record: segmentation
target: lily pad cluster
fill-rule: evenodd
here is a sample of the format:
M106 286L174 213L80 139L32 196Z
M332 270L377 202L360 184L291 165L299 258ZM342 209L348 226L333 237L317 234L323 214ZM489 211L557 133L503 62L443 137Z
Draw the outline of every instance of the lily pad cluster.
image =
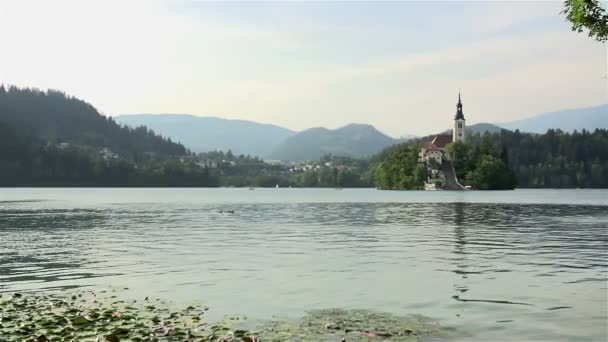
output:
M126 301L109 292L96 293L87 291L70 294L5 294L0 297L0 342L23 341L50 342L61 341L106 341L110 342L129 341L220 341L231 328L229 324L210 325L202 319L208 307L201 305L193 305L181 310L171 310L168 304L160 301L147 299Z
M310 311L300 320L296 322L276 321L267 323L254 333L265 341L342 341L353 342L378 340L395 341L418 341L424 337L447 337L452 333L451 329L442 327L427 317L417 315L405 316L397 316L389 313L367 310L322 309Z
M450 331L441 327L429 319L421 316L396 316L388 313L365 310L352 310L332 309L311 311L298 321L275 320L255 325L253 329L244 327L245 316L231 316L219 322L208 322L204 317L207 307L203 305L192 305L176 311L169 303L146 298L138 300L122 300L112 292L100 292L84 291L71 294L60 293L48 294L31 293L25 294L0 294L0 342L26 341L31 342L80 341L112 342L131 341L204 341L232 342L237 341L249 342L268 341L346 341L351 342L377 340L398 341L416 341L425 336L439 337L448 335Z

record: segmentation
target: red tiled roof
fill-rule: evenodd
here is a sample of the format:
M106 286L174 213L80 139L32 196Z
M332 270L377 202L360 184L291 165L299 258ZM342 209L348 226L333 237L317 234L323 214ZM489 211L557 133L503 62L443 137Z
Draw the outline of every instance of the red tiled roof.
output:
M439 148L446 148L444 147L449 144L453 142L453 137L450 133L450 135L446 134L436 135L435 137L432 141L432 144Z

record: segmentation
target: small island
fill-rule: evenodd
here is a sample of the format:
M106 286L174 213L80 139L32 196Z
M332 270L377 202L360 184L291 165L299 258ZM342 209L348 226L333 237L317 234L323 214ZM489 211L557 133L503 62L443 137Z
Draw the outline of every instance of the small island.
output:
M480 140L478 135L467 142L466 123L461 96L459 92L456 113L452 132L435 135L430 141L425 141L410 146L406 146L389 154L387 159L381 163L376 170L376 182L380 189L395 189L458 190L472 189L483 190L513 190L517 184L517 179L513 171L509 167L508 156L505 146L500 151L496 147L490 135L484 135ZM417 159L415 154L418 149Z

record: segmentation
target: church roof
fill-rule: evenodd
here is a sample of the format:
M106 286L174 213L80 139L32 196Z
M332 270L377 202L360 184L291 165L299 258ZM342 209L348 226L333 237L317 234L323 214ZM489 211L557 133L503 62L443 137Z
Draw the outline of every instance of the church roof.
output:
M439 148L444 148L453 141L453 136L450 134L442 134L435 136L435 138L430 142L434 145Z
M423 148L428 151L436 150L440 150L439 149L436 145L429 141L428 141L423 144Z

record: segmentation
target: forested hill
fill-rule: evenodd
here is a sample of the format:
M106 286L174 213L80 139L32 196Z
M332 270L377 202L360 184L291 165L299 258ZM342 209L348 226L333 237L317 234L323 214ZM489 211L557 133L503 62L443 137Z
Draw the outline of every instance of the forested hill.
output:
M52 90L44 91L35 89L11 87L7 89L0 85L0 123L13 128L21 135L54 144L65 143L100 148L108 148L119 155L136 159L143 154L152 154L158 156L169 156L184 155L188 152L184 146L173 142L169 139L165 139L144 127L132 128L122 127L111 118L103 116L90 104L76 98L68 96L61 92Z
M133 129L120 126L111 119L103 116L90 104L56 91L43 91L11 87L6 89L0 85L0 186L212 186L218 183L205 168L197 164L184 146L163 138L143 127Z

